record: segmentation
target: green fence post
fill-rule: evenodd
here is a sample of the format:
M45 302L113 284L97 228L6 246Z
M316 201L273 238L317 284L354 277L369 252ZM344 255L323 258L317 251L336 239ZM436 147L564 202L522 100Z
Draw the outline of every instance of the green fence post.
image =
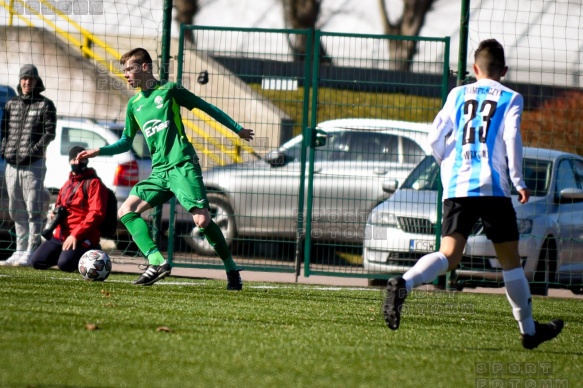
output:
M305 251L304 244L305 240L304 219L305 215L304 210L305 178L305 169L307 156L306 151L309 144L309 132L308 128L309 108L309 101L311 89L312 44L313 38L313 30L306 30L306 56L304 64L304 86L302 114L302 130L303 136L300 157L300 164L301 166L299 188L297 226L297 235L295 261L295 281L297 282L301 269L301 264L303 260Z
M306 216L306 230L304 266L304 273L307 278L310 274L310 268L312 233L312 214L311 210L313 206L313 189L314 167L314 160L315 154L312 139L315 135L317 122L318 92L318 83L320 62L319 60L321 31L316 29L312 35L313 39L313 53L312 62L313 66L312 77L312 95L311 110L310 125L306 133L308 138L306 139L310 145L308 171L307 207Z
M467 64L467 50L469 30L470 8L470 0L462 0L461 14L460 25L460 34L459 51L458 60L457 83L458 86L462 85L468 73L466 70Z
M161 45L162 47L160 66L160 71L159 75L161 84L162 83L168 82L169 74L169 59L171 31L172 9L172 0L164 0L163 11L163 21ZM152 234L157 246L161 247L162 215L163 206L161 205L154 208L154 220L152 230ZM172 260L172 247L171 242L174 236L169 233L168 259L171 264ZM170 219L170 226L173 222L173 213L171 210ZM172 199L171 206L173 205L174 199Z

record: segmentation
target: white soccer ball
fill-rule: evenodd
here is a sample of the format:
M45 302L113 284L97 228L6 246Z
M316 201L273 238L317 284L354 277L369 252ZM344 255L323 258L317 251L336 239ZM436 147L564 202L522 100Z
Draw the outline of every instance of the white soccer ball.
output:
M108 255L104 252L100 250L89 250L81 257L78 266L79 272L85 280L92 281L105 281L111 272L112 267L112 263Z

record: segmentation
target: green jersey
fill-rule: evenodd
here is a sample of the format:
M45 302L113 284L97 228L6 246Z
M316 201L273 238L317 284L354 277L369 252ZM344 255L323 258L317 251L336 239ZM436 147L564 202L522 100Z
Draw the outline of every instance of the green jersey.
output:
M243 128L225 113L215 106L210 104L186 89L177 85L176 83L169 82L164 84L159 83L152 89L140 92L130 99L127 106L124 136L131 143L137 131L141 130L146 140L151 154L153 170L164 171L185 161L198 159L194 148L186 136L179 107L184 107L190 110L196 108L201 110L236 133ZM115 144L101 148L101 154L105 155L115 153L121 148ZM118 143L124 142L123 137Z

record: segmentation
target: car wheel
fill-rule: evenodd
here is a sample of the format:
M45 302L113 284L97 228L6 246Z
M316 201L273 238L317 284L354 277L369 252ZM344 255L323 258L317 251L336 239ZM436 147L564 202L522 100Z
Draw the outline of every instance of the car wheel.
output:
M235 222L232 208L231 207L225 197L218 194L210 193L207 196L209 203L211 218L220 228L227 242L227 245L231 248L233 240L235 236ZM212 255L216 254L214 249L208 242L197 226L194 226L191 231L190 234L184 237L186 243L197 253L203 255Z
M540 252L536 271L533 277L533 281L530 285L530 290L532 295L548 296L549 282L553 275L554 271L554 265L556 262L556 248L554 242L548 239L543 244L543 246Z

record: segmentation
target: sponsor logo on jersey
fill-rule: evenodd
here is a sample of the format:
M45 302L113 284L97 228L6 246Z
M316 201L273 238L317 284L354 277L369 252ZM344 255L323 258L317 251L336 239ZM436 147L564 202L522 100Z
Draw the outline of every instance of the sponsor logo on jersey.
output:
M161 109L163 105L163 98L160 96L156 96L154 100L155 105L156 103L156 108L159 109Z
M146 137L149 137L159 132L168 128L170 124L170 123L169 119L163 122L160 120L150 120L145 123L142 129L142 131Z
M142 109L143 105L141 105L135 110L138 112Z

